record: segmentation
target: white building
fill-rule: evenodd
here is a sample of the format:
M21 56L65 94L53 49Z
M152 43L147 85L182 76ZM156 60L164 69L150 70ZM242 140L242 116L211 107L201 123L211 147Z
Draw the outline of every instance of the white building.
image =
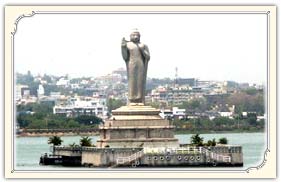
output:
M257 116L257 121L265 120L266 119L266 115L265 114L262 116Z
M57 81L56 85L58 86L62 86L66 87L69 86L70 82L67 78L66 80L63 76L63 78L61 78Z
M104 102L99 100L100 99L90 98L83 99L79 98L71 98L67 105L57 105L53 107L53 112L54 114L58 114L65 115L69 117L73 116L86 115L94 115L98 116L102 118L106 118L107 116L107 108Z
M217 112L219 113L221 117L229 117L229 118L233 116L233 113L231 112Z
M171 109L165 109L161 110L159 116L160 114L161 118L166 119L171 118L182 119L186 117L186 110L184 109L179 109L178 107L174 107Z
M173 116L173 111L169 109L163 109L165 110L161 110L159 114L161 117L161 118L166 119L174 117Z
M45 92L44 93L44 88L42 84L40 84L37 90L37 97L39 98L43 96L44 96Z
M181 119L185 118L186 114L186 110L184 109L180 109L177 107L173 107L173 114L174 118Z

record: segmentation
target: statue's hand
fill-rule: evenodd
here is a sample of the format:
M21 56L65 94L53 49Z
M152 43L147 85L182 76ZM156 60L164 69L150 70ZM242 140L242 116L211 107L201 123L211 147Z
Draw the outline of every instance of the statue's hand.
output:
M123 36L121 44L122 46L126 46L127 42Z

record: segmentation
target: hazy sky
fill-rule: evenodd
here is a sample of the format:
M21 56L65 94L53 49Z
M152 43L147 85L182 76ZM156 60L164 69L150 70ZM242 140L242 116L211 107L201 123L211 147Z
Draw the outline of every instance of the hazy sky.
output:
M117 14L67 14L46 15L38 14L32 17L20 20L15 38L15 71L25 73L29 70L34 74L46 74L63 75L68 74L72 77L85 76L98 76L107 74L120 67L126 68L121 55L121 40L123 36L129 41L129 34L133 28L139 28L141 35L141 41L149 47L151 57L148 70L148 77L162 78L167 77L174 78L176 66L178 70L178 77L193 78L198 78L202 80L232 80L240 82L265 83L266 77L267 46L266 22L267 16L263 14L249 14L245 15L237 14L134 14L127 15Z

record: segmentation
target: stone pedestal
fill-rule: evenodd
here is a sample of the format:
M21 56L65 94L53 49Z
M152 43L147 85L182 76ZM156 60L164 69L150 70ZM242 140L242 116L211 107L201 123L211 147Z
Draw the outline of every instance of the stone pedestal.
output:
M174 138L174 126L171 126L167 120L162 119L159 115L160 111L150 106L138 105L130 105L128 106L124 106L112 111L112 117L108 120L106 120L103 126L100 126L100 138L97 142L97 146L102 148L108 146L113 148L117 148L152 147L179 147L178 139Z

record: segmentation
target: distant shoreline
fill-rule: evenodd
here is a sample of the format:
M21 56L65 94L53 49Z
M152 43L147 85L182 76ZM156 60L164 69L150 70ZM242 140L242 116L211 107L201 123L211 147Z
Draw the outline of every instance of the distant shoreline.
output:
M198 134L196 133L201 134L210 134L225 133L264 133L265 131L261 129L256 129L258 130L240 130L224 131L214 131L216 130L208 131L203 131L205 130L201 131L203 130L193 131L183 130L175 131L175 135L182 134Z
M78 132L80 133L72 132L52 132L34 133L26 132L22 132L22 133L15 135L18 137L42 137L59 136L97 136L100 134L97 132Z
M59 136L99 136L99 132L44 132L40 133L28 132L22 132L22 133L15 135L18 137L42 137ZM187 134L208 134L227 133L262 133L265 131L263 130L250 130L232 131L199 131L201 130L195 131L182 130L178 131L175 131L174 135Z

